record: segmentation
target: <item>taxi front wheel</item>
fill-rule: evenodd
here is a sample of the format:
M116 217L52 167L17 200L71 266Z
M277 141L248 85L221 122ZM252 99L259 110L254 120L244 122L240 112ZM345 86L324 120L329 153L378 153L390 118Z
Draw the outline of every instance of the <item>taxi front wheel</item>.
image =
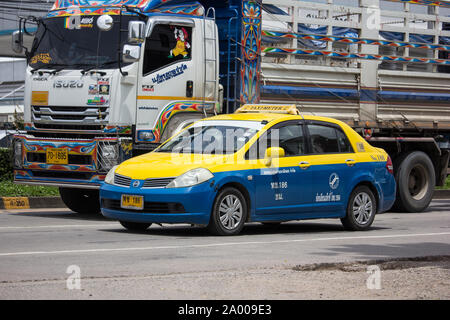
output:
M247 201L241 192L237 188L229 187L224 189L220 192L215 200L208 229L213 235L230 236L239 234L243 228L247 217L248 212Z
M128 230L133 231L144 231L148 229L151 225L151 223L137 223L133 222L119 221L122 226Z
M372 191L366 186L358 186L352 193L349 200L347 208L347 214L345 218L341 219L341 221L345 229L351 231L363 231L368 230L371 226L374 220L377 210L375 197Z

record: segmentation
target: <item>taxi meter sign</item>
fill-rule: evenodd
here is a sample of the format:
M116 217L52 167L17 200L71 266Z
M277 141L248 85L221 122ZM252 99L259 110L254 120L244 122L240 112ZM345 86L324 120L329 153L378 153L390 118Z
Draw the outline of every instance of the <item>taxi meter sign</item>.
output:
M296 105L262 105L260 104L256 105L252 105L248 104L243 106L236 111L236 113L276 113L283 114L298 115L300 114L298 109Z

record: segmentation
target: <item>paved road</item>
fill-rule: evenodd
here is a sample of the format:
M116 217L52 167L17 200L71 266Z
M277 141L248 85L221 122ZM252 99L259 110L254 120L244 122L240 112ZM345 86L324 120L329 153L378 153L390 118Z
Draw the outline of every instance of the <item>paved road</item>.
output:
M133 286L126 286L143 277L182 275L221 274L249 270L269 270L273 268L290 269L298 265L328 262L345 262L406 257L450 255L450 200L435 200L427 212L417 214L389 213L377 216L372 230L367 232L344 232L338 220L325 220L294 222L275 227L253 224L247 225L240 237L212 237L202 228L186 226L152 226L146 233L133 233L125 231L118 223L98 217L85 217L63 210L0 211L0 298L44 298L73 297L66 291L57 291L65 289L68 265L79 265L83 283L100 281L102 279L121 280L120 290L115 294L102 285L92 286L89 295L96 297L109 297L124 298L133 296Z

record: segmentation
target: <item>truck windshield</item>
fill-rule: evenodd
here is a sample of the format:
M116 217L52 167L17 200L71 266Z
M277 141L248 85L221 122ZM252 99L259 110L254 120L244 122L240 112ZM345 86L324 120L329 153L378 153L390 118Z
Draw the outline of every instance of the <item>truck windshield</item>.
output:
M166 143L156 150L156 152L175 153L210 154L232 154L236 152L244 146L263 126L259 122L247 121L199 121L187 129L181 132Z
M82 16L78 18L70 17L49 18L42 21L39 26L32 47L30 54L30 66L35 69L56 67L61 68L71 68L101 67L105 69L109 69L118 68L118 61L119 16L113 16L114 23L112 28L108 31L101 31L97 26L97 20L100 16ZM128 16L122 16L122 29L126 29L128 23L132 17ZM127 39L127 33L122 31L121 38L121 48Z

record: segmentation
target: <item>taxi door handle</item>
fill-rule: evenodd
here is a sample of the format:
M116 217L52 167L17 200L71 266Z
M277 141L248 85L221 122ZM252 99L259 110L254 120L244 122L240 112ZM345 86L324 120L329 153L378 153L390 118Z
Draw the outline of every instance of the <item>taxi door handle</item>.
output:
M308 169L311 165L309 162L303 161L304 162L300 162L299 167L300 165L300 168L304 170Z
M356 163L357 162L353 159L348 159L347 158L346 163L349 167L353 167Z

